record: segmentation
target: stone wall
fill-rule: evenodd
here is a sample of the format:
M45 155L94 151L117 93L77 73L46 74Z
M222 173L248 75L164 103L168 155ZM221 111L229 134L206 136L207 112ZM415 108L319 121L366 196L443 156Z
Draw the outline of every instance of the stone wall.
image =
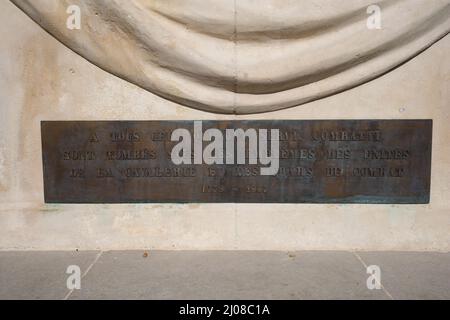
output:
M383 250L433 250L448 251L450 247L450 118L450 36L444 38L420 55L391 72L366 84L333 96L301 106L270 113L243 116L221 115L198 111L162 99L99 69L65 47L39 27L11 3L2 0L0 7L0 175L0 249L18 249L54 250L89 249L239 249L284 250L302 249ZM40 120L141 120L270 119L434 119L432 166L431 203L426 205L235 204L149 204L57 205L44 203L43 192L40 128Z

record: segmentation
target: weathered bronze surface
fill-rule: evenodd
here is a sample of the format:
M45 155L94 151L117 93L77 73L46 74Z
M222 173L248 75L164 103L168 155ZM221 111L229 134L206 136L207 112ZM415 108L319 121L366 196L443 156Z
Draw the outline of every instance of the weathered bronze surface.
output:
M46 121L41 123L44 173L45 199L46 203L126 203L155 202L224 202L267 203L428 203L430 190L432 120L267 120L249 121L202 121L203 131L209 128L228 129L280 129L280 160L278 173L274 176L264 176L259 173L260 165L239 164L209 165L205 164L175 165L169 157L173 147L177 142L171 142L171 132L178 128L185 128L193 133L193 121Z

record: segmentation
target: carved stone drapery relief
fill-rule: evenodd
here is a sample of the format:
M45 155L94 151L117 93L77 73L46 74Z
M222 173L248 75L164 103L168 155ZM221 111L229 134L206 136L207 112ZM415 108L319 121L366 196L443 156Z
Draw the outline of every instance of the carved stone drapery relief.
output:
M349 0L345 1L323 0L298 1L288 0L188 0L10 0L47 31L67 46L99 67L166 99L194 108L212 112L245 114L272 111L295 106L346 90L380 76L412 58L449 33L450 29L450 0L386 0L375 3L381 10L381 29L367 28L367 8L375 2L368 0ZM69 5L78 5L81 9L81 30L71 30L66 27L67 14L66 10Z

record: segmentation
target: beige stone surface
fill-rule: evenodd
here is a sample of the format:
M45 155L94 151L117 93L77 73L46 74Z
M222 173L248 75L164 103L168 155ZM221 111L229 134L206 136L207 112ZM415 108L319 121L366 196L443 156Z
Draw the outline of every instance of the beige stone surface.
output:
M36 22L64 44L99 67L162 97L193 108L220 113L249 114L277 110L299 105L349 89L378 77L418 54L450 32L450 0L267 0L69 0L11 0ZM71 5L77 5L80 13L80 31L66 28L67 9ZM372 7L379 9L380 29L368 28L368 22L375 17Z
M270 113L242 116L213 114L195 110L170 102L105 72L69 50L40 28L23 13L7 1L0 2L0 197L0 249L127 249L138 248L161 249L261 249L290 250L299 249L426 250L450 251L450 128L449 124L450 108L450 36L445 37L423 53L386 75L348 91L301 106ZM403 119L430 118L434 120L432 168L431 203L426 205L238 204L158 204L83 205L45 204L43 198L41 147L39 126L41 120L84 120L267 119Z

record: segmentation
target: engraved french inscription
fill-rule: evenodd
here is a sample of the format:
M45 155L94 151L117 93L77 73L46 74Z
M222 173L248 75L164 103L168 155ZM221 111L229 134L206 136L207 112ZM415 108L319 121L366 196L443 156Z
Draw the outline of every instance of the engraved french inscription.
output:
M202 161L194 157L194 151L186 156L192 164L176 164L172 162L171 153L178 141L171 141L172 132L177 129L186 129L195 137L194 121L45 121L41 122L45 201L49 203L123 203L168 202L182 203L191 202L285 203L428 203L430 195L432 120L256 120L252 121L201 121L202 129L218 129L224 138L228 128L248 134L245 140L236 140L234 147L220 155L209 153L208 145L212 139L193 140L191 149L200 148L211 156ZM259 140L248 129L264 130L279 129L279 164L273 175L260 175L262 166L248 149L243 153L236 152L237 148L248 148L250 143L259 144ZM235 156L236 161L228 157L230 153ZM227 145L225 140L219 144Z

